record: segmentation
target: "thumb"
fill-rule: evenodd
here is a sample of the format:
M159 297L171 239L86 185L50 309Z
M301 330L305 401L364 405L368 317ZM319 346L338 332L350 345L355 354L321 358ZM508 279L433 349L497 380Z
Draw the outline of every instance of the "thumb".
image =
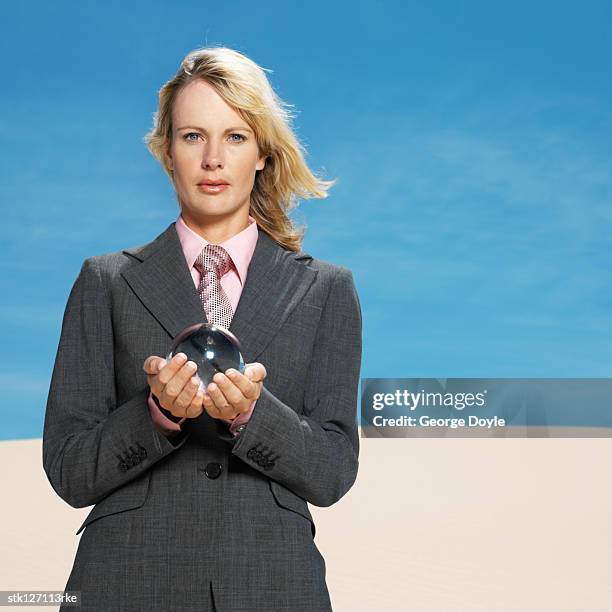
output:
M158 373L165 364L166 362L163 358L155 356L150 356L145 360L144 367L145 372L150 375L154 375Z
M261 382L265 378L266 374L265 369L262 364L256 362L254 363L247 364L244 371L244 375L252 381L255 382Z

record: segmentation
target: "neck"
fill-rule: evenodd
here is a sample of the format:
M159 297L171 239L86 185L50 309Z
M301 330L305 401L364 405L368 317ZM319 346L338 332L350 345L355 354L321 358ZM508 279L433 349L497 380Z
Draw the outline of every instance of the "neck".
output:
M206 218L195 218L183 209L181 215L186 225L193 231L212 244L221 244L248 227L249 223L248 218L248 211L242 215L235 215L229 218L218 216Z

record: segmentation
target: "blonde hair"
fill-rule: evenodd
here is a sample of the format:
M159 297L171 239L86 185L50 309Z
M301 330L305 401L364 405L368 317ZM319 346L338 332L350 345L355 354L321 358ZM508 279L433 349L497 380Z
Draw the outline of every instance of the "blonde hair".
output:
M260 153L267 156L264 169L257 172L251 196L250 213L256 220L259 227L284 248L294 251L301 250L305 228L296 226L287 213L297 205L297 198L327 198L327 191L337 180L323 180L312 173L304 159L305 150L293 131L291 105L280 99L271 86L264 69L243 54L226 47L206 47L191 51L183 60L175 76L163 85L159 92L159 109L154 115L154 126L145 138L148 149L161 164L174 185L173 172L166 157L172 138L172 108L179 91L194 79L202 79L214 87L217 92L242 118L254 132Z

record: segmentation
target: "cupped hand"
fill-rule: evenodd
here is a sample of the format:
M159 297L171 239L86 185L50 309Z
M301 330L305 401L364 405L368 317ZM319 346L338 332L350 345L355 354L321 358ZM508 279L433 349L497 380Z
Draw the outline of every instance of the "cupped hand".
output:
M208 386L203 401L203 407L211 417L226 420L232 420L240 414L249 410L253 402L260 397L263 381L267 375L265 367L260 363L255 362L246 365L244 374L232 368L228 369L224 374L219 372L214 375L213 380Z
M189 361L184 353L179 353L167 362L164 358L154 355L147 357L143 365L151 391L161 406L177 417L195 418L201 415L203 411L202 407L204 392L199 389L200 380L197 374L197 366L193 361Z

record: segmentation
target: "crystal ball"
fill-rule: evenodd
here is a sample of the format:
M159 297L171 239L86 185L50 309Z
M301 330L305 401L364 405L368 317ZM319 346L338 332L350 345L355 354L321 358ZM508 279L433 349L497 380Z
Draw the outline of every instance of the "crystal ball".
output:
M245 369L245 364L241 352L240 344L235 335L222 326L206 323L198 323L185 328L174 340L170 351L166 358L167 362L178 353L184 353L188 359L197 365L197 374L200 380L199 388L204 391L217 372L224 372L231 368L243 373Z

